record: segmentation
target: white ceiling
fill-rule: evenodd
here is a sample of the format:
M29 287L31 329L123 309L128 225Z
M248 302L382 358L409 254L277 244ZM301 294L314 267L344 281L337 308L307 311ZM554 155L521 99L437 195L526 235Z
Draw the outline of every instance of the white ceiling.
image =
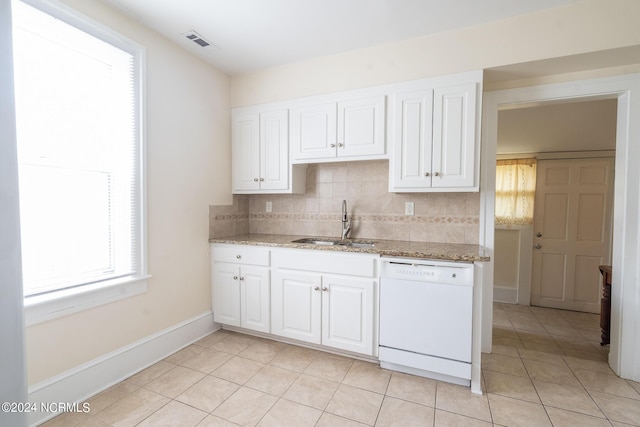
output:
M571 3L576 0L104 0L144 24L152 28L227 73L232 75L303 60L427 35L486 23ZM201 47L181 35L193 29L213 45Z

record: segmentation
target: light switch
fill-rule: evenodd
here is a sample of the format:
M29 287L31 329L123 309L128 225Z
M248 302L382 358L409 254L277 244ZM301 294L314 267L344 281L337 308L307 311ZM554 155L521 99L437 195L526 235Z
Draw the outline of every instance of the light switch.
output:
M266 203L266 207L265 209L267 213L272 212L272 203L271 201L267 201Z
M414 215L414 202L406 202L405 205L405 215Z

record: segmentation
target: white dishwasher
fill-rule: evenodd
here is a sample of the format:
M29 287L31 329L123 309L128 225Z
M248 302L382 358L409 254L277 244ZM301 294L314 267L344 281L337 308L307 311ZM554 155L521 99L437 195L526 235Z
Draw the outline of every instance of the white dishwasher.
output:
M415 259L383 258L381 268L380 293L380 324L379 357L381 367L389 369L469 386L471 377L472 339L472 320L474 269L473 264Z

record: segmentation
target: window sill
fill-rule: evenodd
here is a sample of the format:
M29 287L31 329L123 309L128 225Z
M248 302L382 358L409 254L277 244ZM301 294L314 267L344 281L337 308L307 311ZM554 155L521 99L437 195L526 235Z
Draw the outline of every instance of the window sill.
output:
M147 292L147 279L152 276L146 275L133 278L119 279L103 283L88 285L81 287L53 292L48 294L29 297L24 298L25 325L29 326L109 303Z

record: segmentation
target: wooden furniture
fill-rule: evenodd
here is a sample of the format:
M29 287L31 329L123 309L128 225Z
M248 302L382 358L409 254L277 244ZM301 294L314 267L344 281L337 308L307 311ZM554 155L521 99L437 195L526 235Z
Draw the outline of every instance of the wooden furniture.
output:
M602 346L610 344L610 329L611 307L611 297L612 275L611 266L600 265L599 268L603 277L603 296L601 300L600 327L601 325L601 344Z

